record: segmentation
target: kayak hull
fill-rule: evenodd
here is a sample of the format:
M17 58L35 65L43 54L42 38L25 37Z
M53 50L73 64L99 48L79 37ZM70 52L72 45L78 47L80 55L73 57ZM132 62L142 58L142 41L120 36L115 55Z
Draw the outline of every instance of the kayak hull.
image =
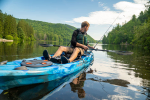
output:
M50 66L43 67L37 68L27 67L27 70L13 70L16 68L22 66L19 64L23 61L22 60L18 60L10 62L9 62L5 65L0 65L0 89L6 90L7 89L20 86L32 84L41 83L50 81L58 79L64 77L80 70L84 68L86 68L93 62L94 58L94 56L92 52L89 52L86 56L82 56L82 58L80 60L76 61L66 64L56 64L54 63ZM34 58L26 59L27 60L34 60L32 59L42 60L42 57L38 57Z
M58 79L47 82L40 84L41 83L37 84L27 85L16 88L13 88L8 90L4 90L0 95L0 97L6 98L10 97L9 94L4 94L8 92L13 93L13 97L16 97L20 99L20 100L24 99L22 100L36 100L34 99L38 100L36 99L46 100L47 98L48 97L52 95L58 91L62 88L67 84L71 82L72 82L73 79L79 77L80 74L85 73L83 72L87 69L85 68L83 69L78 71L73 73L73 74L68 75L65 77Z

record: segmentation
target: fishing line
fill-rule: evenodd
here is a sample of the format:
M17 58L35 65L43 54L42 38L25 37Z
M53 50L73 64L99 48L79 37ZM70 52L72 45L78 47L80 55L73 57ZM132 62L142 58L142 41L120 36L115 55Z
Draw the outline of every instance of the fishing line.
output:
M110 26L104 34L100 39L99 41L97 41L96 45L95 44L94 49L100 40L101 40L110 28L115 22L123 12L121 12L118 16ZM124 8L125 9L127 6Z

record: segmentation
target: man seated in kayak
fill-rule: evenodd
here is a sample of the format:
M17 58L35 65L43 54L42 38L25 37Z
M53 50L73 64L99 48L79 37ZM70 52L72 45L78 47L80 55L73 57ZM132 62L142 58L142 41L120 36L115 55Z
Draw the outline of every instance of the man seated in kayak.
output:
M88 46L87 39L87 34L86 32L88 31L90 24L86 21L84 21L83 23L82 21L81 28L74 31L72 36L71 43L71 47L67 47L61 46L59 48L53 56L52 58L50 55L49 55L47 50L45 50L43 51L43 55L46 60L49 60L55 63L56 61L57 60L53 58L59 56L63 53L61 52L70 53L72 54L70 58L68 60L67 58L63 56L61 57L61 61L63 64L71 62L76 59L77 56L79 55L83 55L85 50L86 50L89 48L87 47L94 48L92 47L89 45Z

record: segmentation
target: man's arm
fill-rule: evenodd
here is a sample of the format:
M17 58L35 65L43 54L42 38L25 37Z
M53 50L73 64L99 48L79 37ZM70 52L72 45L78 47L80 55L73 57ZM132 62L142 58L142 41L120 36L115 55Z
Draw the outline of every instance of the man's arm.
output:
M76 39L77 35L77 31L74 31L72 36L71 43L74 47L80 47L86 50L88 49L88 47L84 45L77 42Z
M82 49L87 50L89 48L85 45L81 44L77 42L76 41L76 46L79 47L84 48Z

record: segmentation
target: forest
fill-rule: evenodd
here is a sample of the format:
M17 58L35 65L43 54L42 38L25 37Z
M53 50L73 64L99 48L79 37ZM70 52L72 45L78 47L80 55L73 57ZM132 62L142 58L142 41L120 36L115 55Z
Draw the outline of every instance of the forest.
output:
M149 47L150 43L150 7L146 7L148 8L143 12L142 10L139 15L140 16L133 15L131 20L123 25L122 26L118 24L112 29L113 30L109 32L108 35L104 35L103 40L102 38L102 43L105 44L124 44L129 45L127 44L132 45L139 45L143 47L145 49L150 50L150 45Z
M17 24L16 19L17 18L15 18L11 15L3 14L1 10L0 11L0 38L2 38L6 39L19 41L21 40L25 40L30 41L31 39L31 41L35 40L34 37L34 30L32 26L27 23L23 20L20 20Z
M45 40L61 42L69 42L71 39L71 35L72 37L73 32L76 28L72 26L66 24L62 24L58 23L58 24L51 23L39 21L27 19L21 19L15 18L11 15L7 15L7 13L3 14L1 10L0 11L0 38L9 39L9 40L22 41L28 41L41 40ZM92 37L88 35L87 37L89 42L95 42L95 41Z
M70 41L74 30L78 28L76 28L74 27L66 24L62 24L58 23L57 24L45 22L33 20L28 19L24 19L26 22L34 28L34 35L37 40L49 40L61 42L68 42ZM89 42L93 42L92 43L96 41L92 38L92 37L88 35L87 37ZM21 19L16 19L18 23Z

